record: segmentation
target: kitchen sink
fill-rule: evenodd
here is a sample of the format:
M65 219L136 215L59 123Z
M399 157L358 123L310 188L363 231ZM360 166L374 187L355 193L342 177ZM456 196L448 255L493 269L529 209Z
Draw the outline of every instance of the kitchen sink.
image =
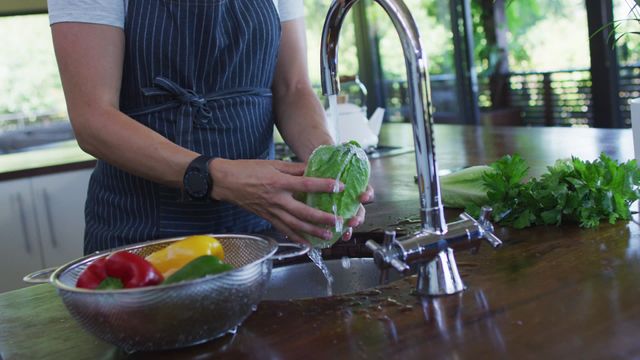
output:
M273 269L264 300L285 300L311 298L325 297L329 296L327 280L320 269L313 262L306 262L297 264L281 266ZM324 261L334 280L332 286L332 295L341 295L360 291L378 286L380 273L372 258L344 258ZM389 281L400 279L400 274L395 271L389 271Z

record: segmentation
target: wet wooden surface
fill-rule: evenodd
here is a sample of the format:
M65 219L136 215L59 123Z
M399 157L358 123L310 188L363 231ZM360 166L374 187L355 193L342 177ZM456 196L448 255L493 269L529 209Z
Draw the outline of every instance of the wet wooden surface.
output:
M412 294L415 278L406 278L372 291L315 300L262 302L234 336L227 336L203 345L176 351L128 355L82 331L70 317L53 289L45 284L0 295L0 356L5 359L98 359L255 358L262 359L335 358L581 358L640 358L640 226L632 221L601 225L598 229L584 230L572 224L555 227L538 227L517 231L501 227L496 230L506 245L496 251L483 247L479 254L457 253L460 270L468 289L459 295L436 298L421 298ZM602 150L619 161L633 158L631 130L607 130L552 128L481 128L457 126L437 126L436 131L436 149L440 169L452 169L490 162L505 154L519 153L530 162L535 175L559 158L573 156L594 160ZM404 226L417 216L417 190L413 180L415 164L412 154L406 154L372 161L372 181L377 193L376 203L368 206L368 218L362 230L378 231L389 226ZM407 126L387 126L381 140L387 144L412 145L411 131ZM452 220L458 211L447 211Z

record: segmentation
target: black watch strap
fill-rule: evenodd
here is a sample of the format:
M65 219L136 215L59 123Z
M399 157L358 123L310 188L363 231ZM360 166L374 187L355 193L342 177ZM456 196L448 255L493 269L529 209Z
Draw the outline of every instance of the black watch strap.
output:
M188 166L183 177L183 184L184 190L189 199L193 200L202 201L208 200L213 186L213 181L209 171L209 163L214 159L212 157L204 155L200 155L193 160Z

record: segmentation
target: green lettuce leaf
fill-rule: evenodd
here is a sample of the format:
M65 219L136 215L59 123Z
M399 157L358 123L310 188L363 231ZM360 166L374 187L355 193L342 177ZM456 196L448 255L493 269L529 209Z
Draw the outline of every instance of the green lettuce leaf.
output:
M308 161L304 176L337 179L345 185L344 191L333 193L308 193L302 198L307 205L343 218L344 222L332 227L333 235L332 239L328 241L312 236L307 237L314 247L327 247L336 242L346 230L345 223L356 214L360 203L359 198L368 185L370 173L370 164L366 154L359 144L354 141L333 146L323 145L314 150Z

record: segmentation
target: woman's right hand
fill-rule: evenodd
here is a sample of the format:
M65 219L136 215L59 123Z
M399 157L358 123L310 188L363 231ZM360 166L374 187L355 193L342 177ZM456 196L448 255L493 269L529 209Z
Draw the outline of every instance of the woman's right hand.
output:
M335 179L303 177L306 164L271 160L230 160L217 158L210 162L210 172L213 178L213 189L211 195L212 199L230 202L254 213L268 221L278 230L295 242L308 243L303 236L307 234L329 240L333 237L331 231L320 226L325 225L334 226L336 220L333 214L327 213L308 206L294 198L294 193L307 192L334 192ZM345 185L341 183L337 186L339 191L343 191Z

